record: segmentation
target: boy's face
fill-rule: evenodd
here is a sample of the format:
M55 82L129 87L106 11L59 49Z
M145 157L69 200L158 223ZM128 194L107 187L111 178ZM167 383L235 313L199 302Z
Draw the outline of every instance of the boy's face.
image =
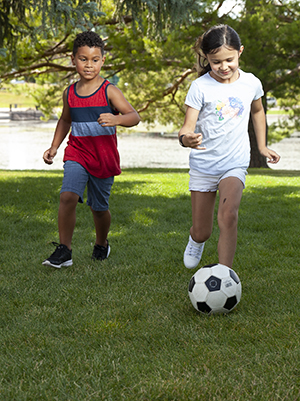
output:
M78 73L82 79L91 80L99 75L100 72L105 60L105 56L102 56L101 49L97 47L82 46L78 48L78 50L74 57L72 54L72 62L75 66Z

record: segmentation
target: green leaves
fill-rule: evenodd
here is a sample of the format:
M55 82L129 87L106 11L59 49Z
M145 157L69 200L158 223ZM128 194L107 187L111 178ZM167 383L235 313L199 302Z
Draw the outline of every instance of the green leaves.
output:
M299 119L296 106L291 106L288 99L298 99L300 91L300 53L299 49L300 7L297 1L291 0L280 2L261 0L246 0L240 15L230 14L221 16L217 13L223 1L167 0L107 0L97 1L69 0L28 0L16 1L0 0L0 23L0 34L8 50L0 49L0 77L2 81L14 78L40 81L44 84L53 83L66 86L76 77L75 69L70 63L70 55L73 41L76 33L92 28L104 38L107 58L101 73L106 78L116 82L133 106L140 111L143 120L151 124L158 119L160 123L173 122L176 127L181 126L184 116L184 99L190 83L197 76L193 72L195 57L192 49L197 37L212 25L222 22L233 26L240 35L245 50L241 58L241 68L256 75L262 80L266 97L270 91L280 101L281 107L293 108L293 119L287 128L290 133L297 126ZM4 16L1 10L7 11Z
M18 40L29 34L32 40L38 41L38 33L42 33L43 36L47 36L50 29L63 34L72 28L83 29L92 28L94 19L101 17L104 13L99 10L97 2L93 1L59 0L14 0L10 1L6 0L0 0L0 45L4 45L11 49L15 49Z

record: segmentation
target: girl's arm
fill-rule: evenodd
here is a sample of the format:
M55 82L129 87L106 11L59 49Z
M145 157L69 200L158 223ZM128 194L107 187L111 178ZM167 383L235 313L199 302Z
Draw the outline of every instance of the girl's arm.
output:
M108 98L112 106L113 107L118 110L122 114L116 115L109 113L104 113L100 115L98 119L98 123L105 127L118 126L131 127L137 125L140 121L139 115L136 111L126 99L120 89L119 89L113 85L109 85L107 88L107 92Z
M260 97L259 99L252 102L251 109L251 115L255 133L257 142L258 149L261 155L269 159L268 162L275 164L280 160L280 156L274 151L270 149L266 146L266 119L264 110L261 99Z
M201 133L194 133L199 113L199 110L197 110L188 106L186 111L185 120L183 125L178 134L178 138L182 137L181 141L184 146L185 147L189 147L197 149L205 149L205 147L200 147L203 138Z
M46 164L53 164L53 159L56 155L59 147L67 135L70 129L71 125L71 119L69 107L67 101L67 88L63 94L63 109L62 114L57 124L54 135L52 143L50 148L44 152L43 159Z

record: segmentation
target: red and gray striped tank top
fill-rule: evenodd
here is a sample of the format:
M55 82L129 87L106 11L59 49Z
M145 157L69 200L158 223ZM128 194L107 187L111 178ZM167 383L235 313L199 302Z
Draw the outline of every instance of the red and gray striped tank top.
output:
M72 122L72 128L69 136L68 145L65 150L64 161L71 160L79 163L91 174L99 178L106 178L121 174L120 165L120 160L117 146L116 127L102 127L97 121L101 113L108 113L117 114L119 113L110 106L107 95L107 87L112 84L108 80L104 80L100 87L91 95L84 97L78 95L76 91L76 83L69 86L67 90L67 99L70 110Z

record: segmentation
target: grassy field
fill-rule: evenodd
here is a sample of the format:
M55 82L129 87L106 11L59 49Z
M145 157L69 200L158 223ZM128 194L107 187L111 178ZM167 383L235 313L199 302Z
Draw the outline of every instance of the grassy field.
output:
M8 88L3 88L1 89L0 90L0 108L9 108L11 104L13 106L11 107L19 106L17 107L35 108L36 104L33 98L25 95L26 94L17 94Z
M91 262L94 234L91 214L87 205L78 205L76 229L73 244L73 266L59 270L42 266L41 261L53 251L52 241L58 241L56 220L62 172L0 171L0 251L1 265L0 292L1 296L0 333L0 400L37 400L131 400L196 400L235 401L298 400L300 396L300 369L299 224L300 172L253 170L249 173L240 211L238 246L234 266L242 282L243 289L242 300L235 310L228 315L202 316L194 310L188 297L188 283L194 272L185 269L182 259L191 221L190 201L187 172L182 170L135 169L125 171L115 180L110 206L113 219L109 238L112 249L109 259L102 262ZM217 262L217 224L205 248L202 264Z
M18 107L22 107L35 108L36 104L35 100L30 96L27 96L23 93L18 94L13 91L9 88L3 87L5 88L0 89L0 108L9 108L10 104L14 106L17 103ZM283 110L273 108L268 110L268 114L285 114L287 113ZM19 89L20 85L18 85Z

